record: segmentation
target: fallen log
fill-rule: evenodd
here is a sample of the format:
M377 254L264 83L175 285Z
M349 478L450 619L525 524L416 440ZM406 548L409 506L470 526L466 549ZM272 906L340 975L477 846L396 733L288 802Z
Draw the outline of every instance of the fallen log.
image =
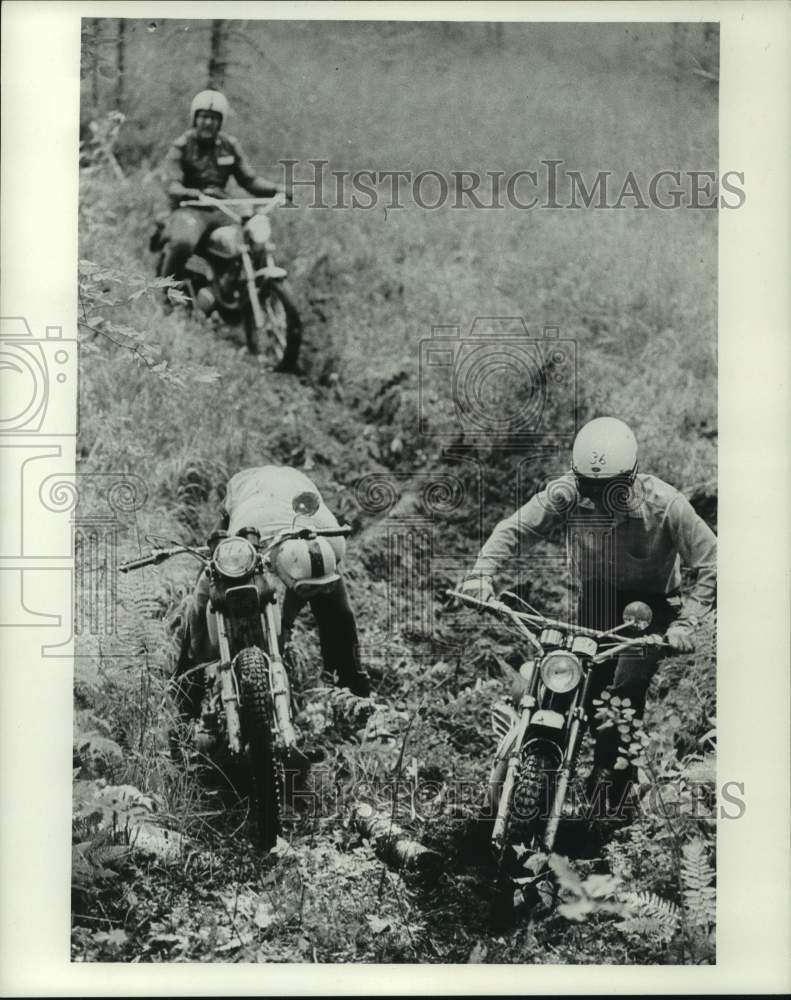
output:
M356 829L370 841L378 857L389 866L399 870L407 870L417 872L425 876L436 876L442 864L442 856L437 852L425 847L413 838L388 815L376 812L369 803L356 803L353 816L353 822Z

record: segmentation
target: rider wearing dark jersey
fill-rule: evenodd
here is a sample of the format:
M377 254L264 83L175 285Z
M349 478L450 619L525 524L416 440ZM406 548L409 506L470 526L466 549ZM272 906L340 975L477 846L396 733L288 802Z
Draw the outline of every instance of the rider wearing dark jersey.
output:
M166 229L167 244L161 274L183 280L184 266L200 241L210 232L228 220L219 209L180 207L181 201L195 199L202 193L222 199L229 178L233 177L241 187L254 196L269 197L285 189L281 186L257 175L237 139L220 130L229 110L226 98L218 91L206 90L196 95L191 104L191 128L174 141L168 153L163 171L172 210Z

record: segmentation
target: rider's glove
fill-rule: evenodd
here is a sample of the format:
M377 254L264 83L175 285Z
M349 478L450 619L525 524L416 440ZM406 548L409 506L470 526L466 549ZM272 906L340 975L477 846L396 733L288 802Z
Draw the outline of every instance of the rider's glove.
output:
M476 576L465 579L458 590L467 595L483 602L487 602L493 598L495 594L491 578L484 576Z
M689 653L695 651L694 628L694 623L679 619L670 626L666 633L666 640L673 650L680 653Z

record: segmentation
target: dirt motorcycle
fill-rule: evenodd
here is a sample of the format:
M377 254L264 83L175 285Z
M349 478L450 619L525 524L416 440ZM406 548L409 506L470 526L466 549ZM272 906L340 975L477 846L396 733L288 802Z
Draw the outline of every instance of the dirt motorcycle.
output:
M191 674L201 672L199 718L194 734L196 749L210 759L221 752L242 766L243 783L249 787L250 815L260 847L266 851L275 845L281 826L281 809L289 780L306 771L310 761L300 752L293 720L289 678L280 653L281 620L274 557L279 546L288 540L349 535L351 528L319 529L294 525L262 540L256 529L244 529L233 537L222 531L214 532L207 546L195 548L184 545L155 549L150 554L120 565L121 572L158 564L185 552L202 561L211 583L206 615L210 645L218 654L217 659L190 667L175 679L183 692ZM308 510L304 494L295 500L295 514L316 513Z
M285 194L279 193L270 198L252 198L230 199L213 197L201 192L198 198L183 200L179 207L221 211L228 219L228 224L213 229L198 243L195 253L187 259L185 286L191 305L207 316L217 315L229 326L243 325L248 351L253 355L261 354L278 371L293 371L296 365L301 341L302 324L299 312L286 282L287 270L275 265L269 213L286 202ZM165 259L166 223L162 219L151 240L151 249L160 253L156 274L161 277Z
M583 737L592 713L597 668L625 651L669 646L661 635L644 635L653 617L650 607L636 600L624 610L624 624L605 632L546 617L507 591L499 599L483 602L455 589L447 594L470 607L492 614L507 626L511 633L524 639L531 653L513 677L510 700L496 703L491 711L494 734L499 741L490 777L486 815L493 818L491 845L502 881L521 888L527 901L536 899L535 891L550 878L548 860L555 848L561 819L575 817L575 806L569 795L576 773ZM503 600L505 596L528 610L518 610Z

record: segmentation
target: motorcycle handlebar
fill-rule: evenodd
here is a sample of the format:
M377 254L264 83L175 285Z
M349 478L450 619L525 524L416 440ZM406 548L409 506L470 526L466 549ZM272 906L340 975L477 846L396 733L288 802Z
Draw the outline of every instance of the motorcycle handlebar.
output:
M509 617L520 622L523 626L525 620L535 623L537 616L524 614L516 611L502 602L496 600L482 601L456 590L447 590L446 594L472 607ZM652 646L670 647L662 635L655 634L649 636L627 639L611 647L596 654L593 658L593 663L601 662L629 648ZM610 633L595 630L572 624L546 619L546 626L564 628L575 633L599 639L610 637Z
M344 537L350 535L352 528L348 526L340 527L329 529L320 529L312 527L305 527L293 529L284 529L260 546L267 552L286 541L297 539L311 539L319 536L324 537Z
M118 570L123 573L150 565L157 565L178 554L187 553L200 558L205 558L209 552L208 547L193 548L184 546L177 546L173 547L155 550L147 555L119 564Z
M157 565L178 554L186 553L205 560L211 554L208 546L194 548L185 546L174 547L155 550L147 555L119 564L119 571L124 573L150 565ZM304 527L296 529L286 529L280 532L268 542L260 543L258 548L268 551L285 540L302 538L307 539L319 536L328 537L348 536L352 529L347 526L330 529L320 529L309 527Z
M494 612L513 614L513 610L501 602L491 599L487 601L482 601L460 591L448 589L446 595L457 599L470 606Z
M662 635L655 634L647 636L624 641L597 654L592 658L592 662L599 663L618 655L625 650L631 648L640 648L651 646L671 648Z
M481 610L489 611L498 615L508 617L517 626L524 636L539 653L544 653L538 640L526 625L521 616L505 604L496 600L482 601L461 592L453 590L447 590L445 594L458 599L472 607L476 607Z
M285 192L278 192L273 196L265 198L217 198L201 192L198 198L190 198L180 201L180 207L216 208L223 212L234 221L241 222L243 216L232 210L230 206L271 209L285 204L287 199Z

